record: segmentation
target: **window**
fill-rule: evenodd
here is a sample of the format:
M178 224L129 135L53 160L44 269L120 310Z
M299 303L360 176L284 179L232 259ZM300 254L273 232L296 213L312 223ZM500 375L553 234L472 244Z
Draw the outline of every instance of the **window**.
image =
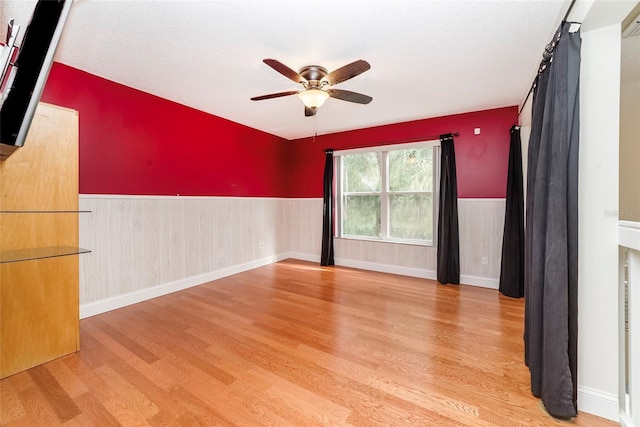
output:
M336 152L338 184L337 211L339 228L338 233L339 237L425 244L432 245L434 237L434 223L436 203L436 178L438 170L438 141L429 143L407 144Z

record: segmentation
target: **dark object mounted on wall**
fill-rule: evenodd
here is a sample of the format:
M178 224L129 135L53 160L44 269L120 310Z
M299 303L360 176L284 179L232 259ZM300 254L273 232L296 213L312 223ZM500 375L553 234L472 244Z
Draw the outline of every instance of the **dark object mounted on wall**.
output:
M71 5L73 0L38 0L20 48L15 48L14 44L20 27L14 24L13 19L9 23L6 44L0 53L2 74L0 84L1 93L0 102L0 159L4 160L18 148L23 145L53 62L53 58Z

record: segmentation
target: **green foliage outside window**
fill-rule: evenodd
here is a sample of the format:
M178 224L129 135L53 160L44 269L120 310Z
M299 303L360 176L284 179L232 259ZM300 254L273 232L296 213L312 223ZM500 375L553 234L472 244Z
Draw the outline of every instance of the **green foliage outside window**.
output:
M393 238L424 240L432 240L432 216L433 210L431 194L400 194L398 195L390 195L389 204L389 211L390 215L389 222L389 236Z
M434 173L433 156L433 147L414 147L381 152L368 152L341 156L342 178L342 235L398 240L433 241L433 177Z
M370 152L361 154L351 155L345 155L342 160L345 173L344 176L344 191L349 193L360 192L380 192L382 183L381 176L381 153Z
M432 178L433 174L432 159L433 150L430 146L426 148L415 148L389 151L389 191L407 191L432 192Z
M345 235L357 236L380 237L381 226L380 205L380 195L352 195L345 198L343 231Z

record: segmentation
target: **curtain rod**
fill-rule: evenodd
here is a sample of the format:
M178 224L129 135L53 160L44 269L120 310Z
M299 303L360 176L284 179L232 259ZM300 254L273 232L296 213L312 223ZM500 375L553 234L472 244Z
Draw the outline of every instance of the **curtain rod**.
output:
M539 75L541 71L540 69L542 65L542 63L534 79L526 96L521 108L518 113L516 120L518 120L526 105L532 92L533 92ZM568 17L576 2L576 0L572 0L562 20L562 23L566 22ZM556 41L558 37L554 34L552 41L546 45L545 50L543 54L543 58L549 54L548 50L552 44ZM547 59L543 59L544 63Z
M449 133L435 135L430 135L421 137L405 139L401 139L384 141L371 144L367 146L341 148L336 151L342 151L363 148L371 147L376 146L382 146L394 144L408 143L426 141L438 139L444 135L450 135L453 137L459 136L459 132L453 132ZM333 147L322 150L326 152L330 150L330 151L334 151Z

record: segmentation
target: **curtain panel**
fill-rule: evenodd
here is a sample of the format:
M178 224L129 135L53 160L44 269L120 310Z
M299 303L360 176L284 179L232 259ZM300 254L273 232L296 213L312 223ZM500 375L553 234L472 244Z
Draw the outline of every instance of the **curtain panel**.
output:
M525 261L525 361L530 370L532 393L541 399L547 411L555 417L568 418L577 416L577 351L578 223L578 167L580 54L581 38L579 32L569 33L570 24L564 22L554 37L553 58L542 65L534 91L531 134L529 143L527 181Z
M504 295L515 298L524 297L524 209L522 155L520 130L519 126L513 126L510 131L510 145L507 184L505 219L503 237L499 291Z
M334 265L334 245L333 232L334 228L333 205L333 173L334 166L333 149L326 149L323 185L323 231L322 238L321 261L321 266L329 266Z
M437 247L437 280L441 283L460 284L459 238L457 193L457 182L455 152L452 134L440 135L441 145L440 185L438 214Z

